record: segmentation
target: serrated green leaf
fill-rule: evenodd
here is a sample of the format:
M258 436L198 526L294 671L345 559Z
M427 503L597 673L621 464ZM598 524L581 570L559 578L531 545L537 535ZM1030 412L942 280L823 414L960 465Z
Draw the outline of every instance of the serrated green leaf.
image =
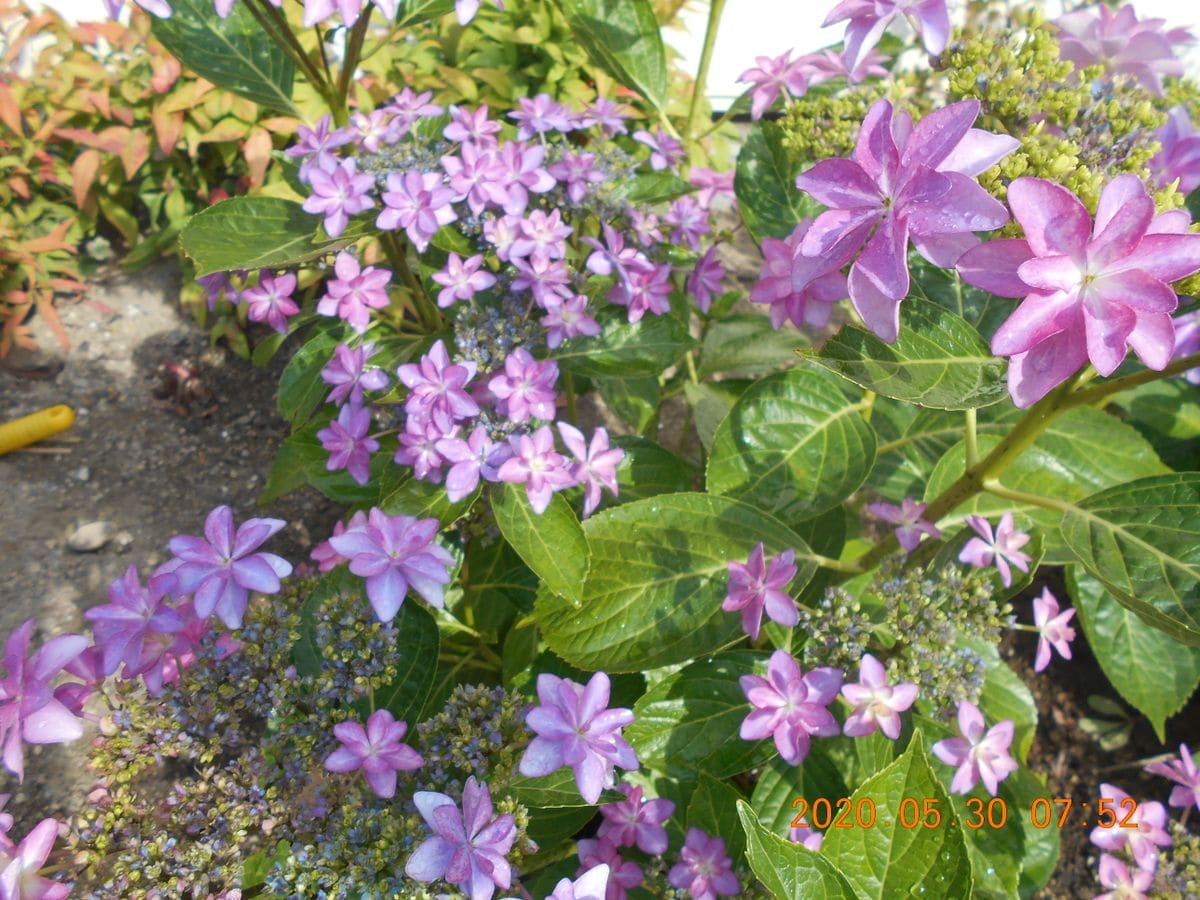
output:
M734 185L739 211L751 235L760 242L766 237L781 239L788 237L802 219L814 216L821 208L795 187L795 179L801 167L783 146L783 131L779 125L769 122L759 122L751 128L737 157Z
M770 833L760 825L751 806L740 799L737 804L737 812L746 836L748 861L754 873L776 900L857 900L858 896L846 877L822 853L814 852Z
M685 388L685 395L692 410L693 419L700 441L706 452L711 452L713 441L718 427L728 414L736 401L754 382L747 379L734 379L717 382L686 383Z
M794 801L803 797L809 810L813 801L823 797L835 805L838 799L850 796L850 791L837 766L826 753L824 741L814 742L802 765L794 766L777 757L761 770L751 799L751 803L762 825L773 834L783 838L787 837L792 823L800 811Z
M671 201L697 189L690 183L669 172L649 172L626 179L615 186L612 192L613 199L621 200L632 205L647 205Z
M627 87L632 88L658 109L665 109L667 101L667 77L666 56L657 19L649 0L560 0L560 4L577 40L594 62Z
M769 317L760 313L736 313L721 319L710 327L703 341L698 372L701 378L720 373L728 375L747 376L770 372L794 363L796 359L794 351L803 341L795 331L772 328Z
M437 669L439 650L439 631L433 616L410 596L404 602L392 623L397 632L396 646L398 650L397 675L390 683L374 691L372 699L375 709L388 709L398 721L406 721L410 727L414 727L433 686Z
M578 788L573 771L567 766L547 776L536 778L518 775L510 781L506 793L529 808L573 808L594 806L583 799ZM626 798L617 791L610 789L603 791L598 802L601 804L621 801Z
M410 470L392 464L385 469L378 481L380 493L379 507L388 515L407 515L419 518L437 518L443 526L448 526L467 515L481 494L482 487L478 485L472 493L457 501L450 501L443 486L415 478Z
M661 402L661 387L655 374L629 378L605 377L599 379L597 388L601 397L610 410L639 433L645 432L654 420Z
M681 359L696 343L682 323L672 315L648 316L636 323L628 323L621 308L596 313L603 330L598 336L577 338L565 342L549 356L571 371L591 377L630 378L637 375L658 375Z
M339 331L319 330L304 343L289 360L280 376L276 401L279 414L293 426L304 424L323 402L332 387L321 379L321 371L333 356L334 349L343 339Z
M692 489L696 471L694 467L662 446L648 439L636 436L613 436L611 445L623 449L626 455L617 470L620 493L615 497L605 494L601 509L663 494L687 492Z
M552 495L550 503L541 515L536 514L531 507L523 485L499 484L491 490L491 506L501 533L531 569L551 591L569 600L578 600L588 573L590 557L587 540L577 517L564 498L558 494Z
M740 865L746 846L745 833L741 827L737 814L737 802L744 802L744 798L736 788L702 771L697 780L697 784L686 812L687 828L699 828L711 836L718 836L724 840L727 853L735 867Z

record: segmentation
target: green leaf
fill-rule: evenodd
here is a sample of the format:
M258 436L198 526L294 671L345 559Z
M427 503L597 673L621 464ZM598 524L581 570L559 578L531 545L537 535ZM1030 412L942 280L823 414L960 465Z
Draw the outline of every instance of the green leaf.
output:
M701 379L721 372L727 375L748 376L770 372L794 363L796 359L794 351L802 339L796 332L789 329L773 329L767 315L759 313L735 313L724 318L712 325L705 336L702 347L698 373Z
M575 836L597 813L597 808L588 806L568 807L528 808L529 822L524 835L538 846L538 859L566 849L568 844L574 845ZM571 846L571 860L578 860ZM549 891L553 890L555 884L551 884ZM523 883L528 884L523 876Z
M739 865L746 848L745 833L741 827L737 815L736 804L745 800L736 788L702 771L699 776L696 787L686 812L687 828L698 827L711 836L718 836L724 840L727 853L735 867Z
M625 730L625 737L633 745L642 764L676 778L690 778L698 768L718 777L727 777L747 770L765 761L775 752L770 741L747 742L739 736L739 727L751 709L738 682L739 677L750 674L765 675L767 654L755 651L738 650L696 661L654 685L634 706L635 721Z
M314 676L320 673L323 657L315 637L317 609L331 597L338 594L355 594L361 598L365 610L368 606L363 580L349 572L346 567L338 567L321 578L304 599L300 612L299 638L292 648L292 657L300 676Z
M1124 411L1128 422L1139 430L1153 446L1167 465L1178 470L1187 470L1195 467L1195 462L1200 456L1200 393L1195 386L1180 377L1153 381L1115 395L1109 401Z
M471 494L457 501L450 501L443 486L415 478L410 470L391 464L384 471L378 482L381 496L379 506L387 515L407 515L419 518L437 518L445 528L468 514L481 493L482 487L478 486Z
M727 561L745 560L758 542L763 542L769 556L794 547L798 574L791 588L798 591L811 578L816 567L803 540L772 517L752 507L727 498L692 493L657 496L605 510L582 523L593 559L580 604L540 595L535 611L548 646L564 659L585 670L638 671L688 661L737 640L742 634L738 618L719 609L727 592Z
M324 401L331 387L321 379L320 374L333 355L334 348L344 339L339 330L322 330L317 331L291 357L280 376L276 401L279 414L294 427L307 421Z
M737 812L746 836L748 861L754 873L776 900L858 900L858 895L847 879L824 854L812 851L772 834L759 824L752 808L742 799L737 804Z
M506 793L530 809L537 808L572 808L593 806L582 798L572 769L565 767L547 776L536 778L518 775L510 781ZM623 795L617 791L609 789L602 792L599 804L618 802L625 799Z
M1161 743L1165 741L1165 721L1181 710L1200 683L1200 648L1184 645L1143 621L1109 594L1098 580L1075 566L1067 567L1067 585L1077 612L1077 618L1101 668L1121 697L1149 719Z
M814 366L801 366L763 379L744 393L716 431L707 470L707 487L712 493L732 496L750 502L790 523L817 515L841 502L863 483L875 459L875 433L862 417L862 403L848 403L839 378Z
M1000 474L999 481L1006 488L1069 503L1073 503L1103 488L1166 471L1149 444L1136 430L1110 415L1093 408L1075 408L1051 423L1024 452ZM1043 532L1047 563L1063 565L1074 558L1058 534L1060 512L982 493L951 511L949 521L953 522L968 514L996 517L1008 510L1031 519ZM949 450L931 473L926 489L926 499L938 496L962 474L965 464L965 445L961 442ZM979 453L984 456L1001 440L996 434L979 435Z
M1200 646L1200 471L1139 479L1090 496L1064 514L1060 528L1067 545L1116 598L1150 624L1189 646Z
M501 535L490 540L480 537L468 541L461 575L462 599L452 611L456 617L483 634L487 641L495 642L505 635L517 615L531 613L539 580Z
M620 182L613 189L611 195L613 199L620 200L633 205L647 205L671 201L697 189L688 182L669 172L652 172L638 175Z
M399 653L396 677L388 684L374 691L373 698L374 709L388 709L397 720L406 721L411 727L415 725L433 686L437 670L439 651L439 631L433 616L410 595L403 604L392 623L397 631L397 646Z
M576 39L593 61L624 85L634 90L658 109L665 109L667 102L667 76L666 55L654 9L648 0L560 0L560 4Z
M172 0L170 18L151 18L151 33L186 66L221 89L230 91L263 106L297 117L302 115L291 100L294 71L293 63L281 47L271 40L244 5L235 3L229 16L223 19L215 12L210 0Z
M685 395L692 410L694 424L701 443L706 453L710 453L717 429L733 407L736 401L754 382L748 379L734 379L718 382L686 383L685 388Z
M606 377L600 378L597 387L601 397L610 410L639 433L646 431L656 416L661 400L661 387L656 376L651 375L628 378Z
M928 407L957 410L988 406L1008 396L1004 379L1005 363L993 355L976 330L960 317L933 303L910 297L901 304L899 337L890 345L866 329L856 325L847 325L825 343L819 352L809 358L864 388L887 397Z
M821 208L794 186L801 166L783 146L783 130L779 125L764 121L752 126L738 155L735 173L734 187L740 213L751 235L760 242L766 237L786 239L802 219L813 216Z
M911 277L911 297L918 297L936 304L964 319L989 343L999 327L1011 314L1016 304L1012 299L999 297L963 282L954 268L946 269L933 265L914 252L909 254L909 265Z
M603 329L598 336L577 338L565 342L549 356L559 361L562 366L574 372L591 377L629 378L636 375L660 375L663 370L673 365L698 343L688 333L685 325L672 315L648 316L636 323L626 321L623 309L614 308L596 315Z
M388 454L376 453L371 460L369 480L366 485L360 485L344 470L328 471L329 454L315 435L330 422L330 415L322 415L285 439L272 462L272 467L258 503L264 504L294 491L306 484L310 485L332 500L342 503L368 505L378 500L381 480L387 468L395 468Z
M626 455L617 470L620 492L615 498L605 493L602 508L619 505L663 494L687 492L692 489L696 471L694 467L657 443L642 437L621 435L612 437L612 446L622 449Z
M269 853L265 850L261 850L245 858L242 869L242 877L240 888L244 891L250 888L263 885L277 862L285 860L290 853L290 844L285 841L278 841L273 853Z
M839 868L861 898L895 898L919 893L921 897L958 899L972 896L971 866L960 825L950 823L951 801L929 765L921 732L916 731L906 751L889 766L865 782L852 796L852 805L865 798L874 802L877 820L873 828L830 828L820 852ZM941 813L941 821L937 828L918 827L910 829L900 825L901 803L910 807L914 799L921 808L927 802ZM906 811L906 821L912 818L911 808Z
M766 829L775 835L785 838L800 809L792 803L798 798L804 798L810 810L813 801L823 797L836 805L838 799L849 796L850 792L837 766L825 751L826 740L813 743L808 755L800 766L793 766L777 757L760 771L751 800L759 820Z
M455 5L453 0L401 0L397 12L396 25L401 28L405 28L441 17L454 11Z
M522 485L498 484L491 490L491 506L501 532L524 561L551 591L570 600L575 600L580 596L589 568L589 555L588 543L578 519L566 500L559 494L552 495L550 503L541 515L534 513Z
M189 220L181 235L181 248L195 263L198 277L225 271L291 267L326 255L352 243L365 233L364 226L353 222L337 240L331 239L318 229L318 219L303 211L300 203L279 198L243 196L224 200L198 213Z

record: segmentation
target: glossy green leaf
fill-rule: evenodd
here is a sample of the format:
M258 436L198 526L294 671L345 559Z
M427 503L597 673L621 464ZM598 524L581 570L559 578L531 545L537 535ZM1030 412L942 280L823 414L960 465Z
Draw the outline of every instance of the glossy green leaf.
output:
M697 189L688 182L669 172L650 172L632 177L619 182L612 191L613 198L633 205L661 203L676 199Z
M862 415L862 405L848 402L839 378L817 367L804 365L767 377L745 392L716 431L708 465L707 482L709 492L740 498L774 514L788 523L817 515L841 502L861 485L875 462L875 434Z
M388 709L397 720L409 722L410 728L417 721L435 681L439 651L439 631L433 616L416 601L410 593L392 623L397 631L397 647L399 651L396 677L388 684L374 691L373 699L375 709Z
M1144 435L1168 466L1181 471L1195 468L1200 457L1200 393L1194 385L1179 377L1153 381L1115 395L1110 401L1124 412L1126 420Z
M397 26L403 28L429 21L454 12L455 6L454 0L399 0L396 21Z
M578 788L573 771L568 767L564 767L549 775L537 778L516 775L509 783L506 793L529 808L568 808L592 806L583 799ZM624 800L624 796L615 790L610 789L602 792L599 802L600 804Z
M658 109L665 109L667 102L667 76L666 55L657 19L649 0L559 0L576 39L592 60L624 85L634 90Z
M740 213L751 235L760 243L765 236L780 239L788 237L803 218L814 216L821 207L794 186L801 167L783 146L783 130L778 124L763 121L753 125L737 157L734 186Z
M409 470L396 465L388 458L389 464L377 480L380 492L379 507L388 515L406 515L418 518L437 518L443 526L448 526L467 515L482 492L479 486L469 495L457 501L450 502L444 486L415 478Z
M620 492L615 498L605 493L602 508L619 505L663 494L687 492L692 489L696 471L694 467L660 445L648 439L635 436L613 436L611 444L625 451L625 458L618 467L617 473Z
M813 741L808 755L800 766L792 766L778 756L760 770L751 801L759 820L768 831L782 838L787 838L791 824L800 812L799 805L793 805L797 798L804 798L809 810L813 801L823 797L835 805L838 799L851 795L838 767L826 752L826 741Z
M302 115L291 100L294 72L294 64L281 47L271 40L244 5L235 4L227 18L218 16L209 0L172 0L170 18L151 18L151 33L184 65L221 89L230 91L261 105L297 117Z
M523 485L499 484L491 490L491 506L501 532L524 561L551 591L570 600L579 598L589 567L589 552L587 540L574 511L560 494L554 494L545 511L538 516L531 507Z
M739 866L746 847L745 833L740 824L737 813L737 804L745 801L740 792L728 782L719 780L703 770L697 780L696 788L686 811L687 828L699 828L711 836L719 836L724 840L727 853L735 866Z
M597 337L581 337L564 342L550 357L559 361L560 365L577 373L593 377L629 378L638 375L660 375L662 371L678 362L696 343L682 323L672 315L648 316L636 323L628 323L623 309L615 308L596 316L603 329Z
M770 833L759 823L751 806L740 799L737 804L737 812L746 836L746 852L752 871L776 900L857 900L858 895L847 879L824 854L812 851Z
M946 269L936 266L914 254L910 257L911 297L919 297L941 306L968 322L989 344L998 327L1011 315L1018 302L1009 298L1002 298L968 284L961 279L954 268Z
M452 610L456 617L483 634L486 640L494 643L505 634L516 617L531 612L539 581L503 537L479 536L468 542L460 578L462 589L461 604Z
M639 671L691 660L737 640L742 633L738 617L720 610L727 588L727 561L745 560L758 542L763 542L769 556L794 547L798 572L792 590L800 590L816 570L804 541L767 513L728 498L692 493L656 496L602 511L583 522L592 561L579 605L560 598L539 597L535 611L546 641L553 651L582 670Z
M686 383L685 388L685 396L692 410L693 420L699 439L706 452L711 452L713 442L717 429L733 407L736 401L754 382L748 379L735 379L717 382Z
M322 330L316 332L294 353L281 374L276 398L277 408L281 416L295 427L306 422L321 405L332 388L321 377L321 372L333 355L334 348L344 339L339 330Z
M623 378L606 376L599 379L597 389L604 402L611 411L640 434L646 431L654 420L661 402L661 387L655 375L644 375L637 377Z
M757 375L793 364L796 359L795 350L802 342L797 333L789 328L773 329L769 317L761 313L736 313L720 319L709 328L703 342L698 373L701 378L716 374L743 376Z

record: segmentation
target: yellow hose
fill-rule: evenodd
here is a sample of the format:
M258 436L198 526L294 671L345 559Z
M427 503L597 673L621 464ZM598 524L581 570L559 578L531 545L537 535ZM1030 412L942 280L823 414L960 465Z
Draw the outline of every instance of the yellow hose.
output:
M74 411L67 405L59 404L0 425L0 455L46 439L69 428L75 419Z

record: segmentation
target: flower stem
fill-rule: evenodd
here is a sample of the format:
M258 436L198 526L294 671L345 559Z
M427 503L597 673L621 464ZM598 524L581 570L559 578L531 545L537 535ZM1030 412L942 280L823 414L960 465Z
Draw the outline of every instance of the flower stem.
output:
M967 467L977 466L979 459L977 433L977 412L974 407L965 411L965 441L966 463Z
M401 279L412 295L414 311L426 332L432 334L440 328L440 314L429 298L407 262L406 245L395 232L385 231L380 236L382 245L390 263L399 274Z
M1031 506L1038 507L1060 512L1066 512L1075 508L1072 504L1052 498L1006 488L994 479L987 479L983 485L984 491L998 497Z
M1196 367L1200 367L1200 351L1180 358L1171 363L1161 370L1146 370L1097 384L1085 390L1079 391L1067 399L1064 408L1093 404L1110 396L1157 380L1164 379Z
M264 0L251 0L247 7L252 15L274 43L282 49L304 72L306 76L332 109L332 98L330 94L330 84L309 57L282 13Z
M564 385L566 393L567 409L569 421L574 425L577 421L577 401L573 376L571 370L564 370Z
M336 125L344 126L349 120L348 109L349 94L354 72L360 60L371 13L374 7L372 2L367 2L364 6L359 18L350 32L342 67L333 100L337 105L333 110Z
M697 142L697 135L708 74L719 28L720 20L726 0L710 0L710 7L700 59L695 77L684 137L690 160Z

